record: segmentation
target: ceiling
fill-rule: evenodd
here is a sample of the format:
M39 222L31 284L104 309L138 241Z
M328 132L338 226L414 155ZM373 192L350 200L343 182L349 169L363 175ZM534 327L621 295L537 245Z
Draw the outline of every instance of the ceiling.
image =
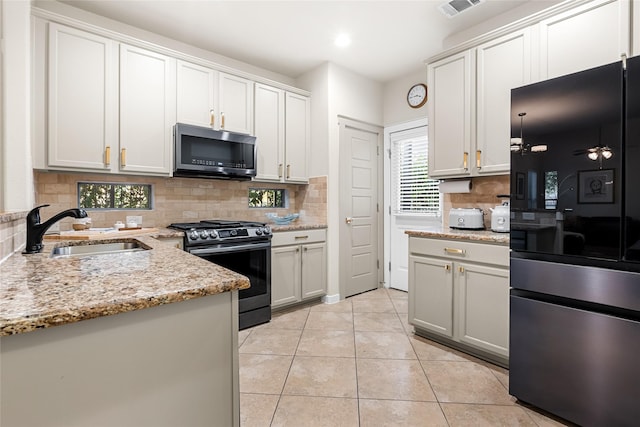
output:
M323 1L301 0L296 1L142 0L62 0L63 3L241 61L294 78L328 61L370 78L384 83L420 69L425 59L443 50L443 40L451 35L488 21L500 14L511 13L510 19L526 6L530 6L526 13L556 4L560 0L487 0L451 19L442 14L437 8L443 0L409 1ZM353 40L347 48L337 48L332 41L341 32L347 32Z

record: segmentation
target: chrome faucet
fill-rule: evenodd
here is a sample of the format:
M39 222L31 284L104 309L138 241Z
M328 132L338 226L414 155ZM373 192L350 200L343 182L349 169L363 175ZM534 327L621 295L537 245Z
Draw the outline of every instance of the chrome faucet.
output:
M42 241L45 233L53 224L66 217L83 218L88 216L84 209L69 209L61 212L55 215L45 222L41 224L40 221L40 208L50 206L47 204L36 207L27 214L26 221L27 234L25 250L21 253L28 254L38 253L42 251L43 245Z

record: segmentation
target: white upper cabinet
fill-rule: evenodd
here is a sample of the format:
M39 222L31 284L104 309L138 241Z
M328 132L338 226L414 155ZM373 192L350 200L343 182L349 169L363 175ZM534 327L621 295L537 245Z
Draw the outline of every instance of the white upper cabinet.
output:
M268 181L304 183L308 182L308 157L310 137L310 101L308 97L288 92L264 84L255 84L255 135L257 139L257 181Z
M253 134L253 88L254 82L250 80L221 72L219 75L219 128L224 130L247 134Z
M171 154L172 153L173 127L176 121L176 59L137 47L121 44L120 49L120 147L119 166L121 172L133 172L147 174L170 174L172 165Z
M48 104L47 161L49 166L74 169L106 171L111 171L111 151L117 151L117 84L114 59L114 44L111 40L89 33L57 24L51 22L48 33L49 40L48 61Z
M562 7L563 12L548 12L528 18L528 23L514 24L512 32L503 29L488 34L435 57L427 66L427 76L429 87L428 113L429 123L429 176L433 178L451 178L506 174L510 167L510 90L537 81L579 71L620 60L621 54L629 54L631 10L629 0L595 0L573 8Z
M467 50L430 64L427 69L430 93L428 104L429 125L428 129L429 139L429 177L438 178L469 175L470 171L472 136L471 117L473 111L474 97L472 89L472 73L474 59L471 51Z
M257 173L256 180L269 181L281 181L283 177L284 163L285 125L284 90L261 84L255 84L255 118L254 127L257 144Z
M630 55L630 1L620 0L597 0L540 22L539 26L540 40L540 79L543 80L580 71L620 60L622 54Z
M177 62L177 122L200 126L207 126L214 127L218 126L219 115L217 109L218 73L216 70L187 62L179 60Z
M476 146L473 171L478 175L508 173L510 169L510 121L511 89L531 82L531 42L530 31L528 28L480 45L476 50L477 58L477 69L476 92L477 96L476 111Z
M285 109L286 113L285 120L285 169L284 174L286 182L297 182L304 183L308 182L308 156L310 140L310 101L308 97L287 92L285 98Z

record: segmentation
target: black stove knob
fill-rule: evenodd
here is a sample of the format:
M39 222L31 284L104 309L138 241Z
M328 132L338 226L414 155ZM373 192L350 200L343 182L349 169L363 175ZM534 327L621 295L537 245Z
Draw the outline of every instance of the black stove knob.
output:
M238 233L237 230L233 229L230 231L230 235L233 236L237 236Z
M193 230L188 233L188 237L193 240L197 240L199 237L198 232L195 230Z
M255 230L255 234L259 236L262 235L262 229L258 228Z
M214 239L218 238L218 234L216 230L212 229L213 230L209 230L209 236Z
M270 227L267 226L262 228L262 232L266 235L268 235L272 232L271 231Z
M209 237L209 232L206 230L201 230L199 234L202 239L205 239Z

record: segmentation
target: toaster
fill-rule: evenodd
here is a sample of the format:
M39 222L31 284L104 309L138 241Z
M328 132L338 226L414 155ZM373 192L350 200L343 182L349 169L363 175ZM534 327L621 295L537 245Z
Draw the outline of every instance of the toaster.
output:
M485 228L484 223L484 212L478 208L452 208L449 212L449 227L455 229L483 230Z

